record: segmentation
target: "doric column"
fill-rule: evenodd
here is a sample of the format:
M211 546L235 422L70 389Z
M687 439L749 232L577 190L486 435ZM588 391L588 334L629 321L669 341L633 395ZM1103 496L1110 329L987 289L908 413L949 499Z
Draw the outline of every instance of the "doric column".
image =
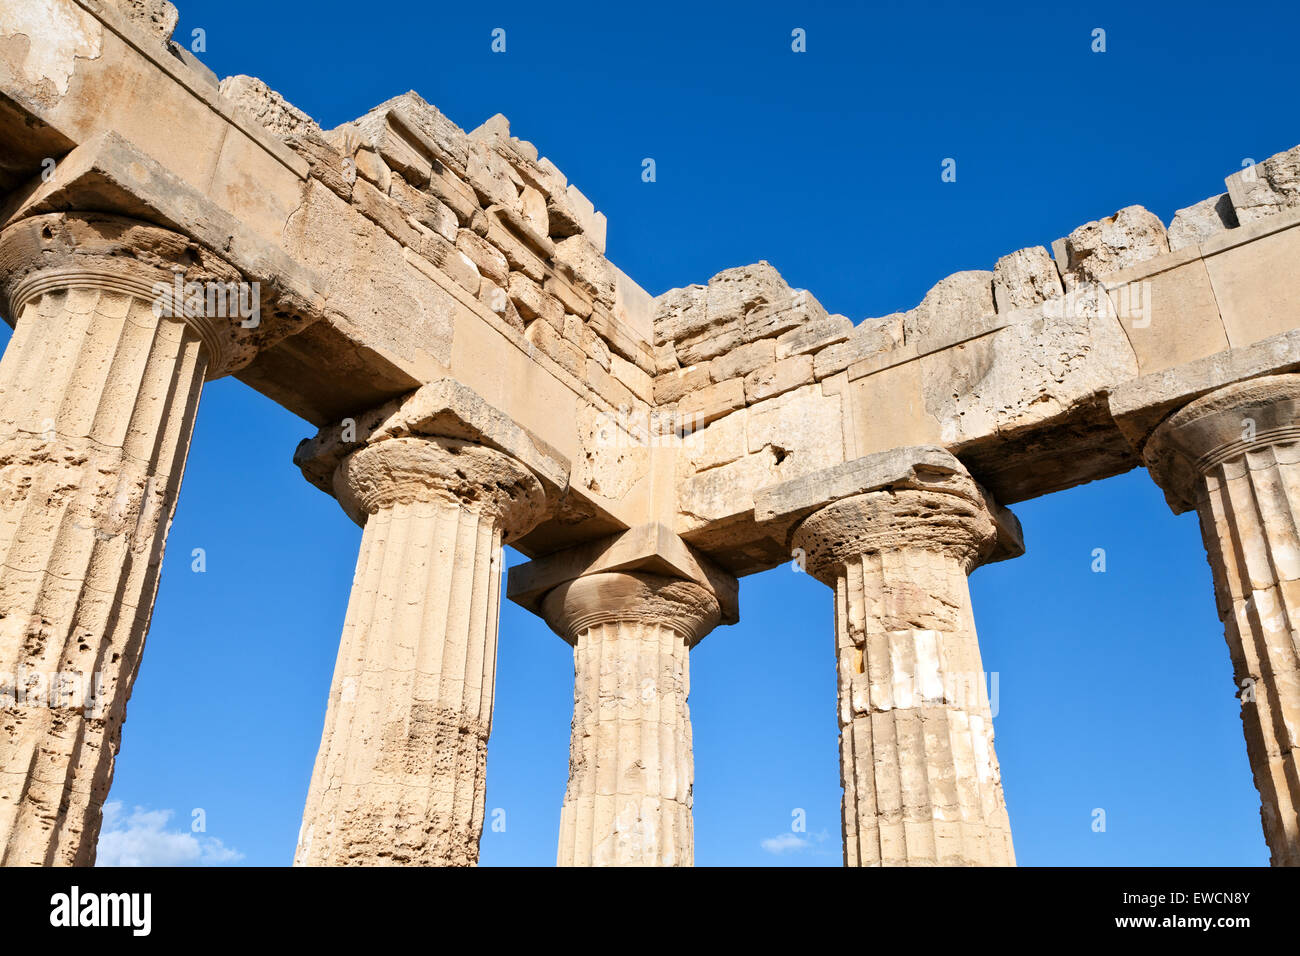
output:
M845 865L1015 865L1010 829L993 742L993 729L966 575L991 553L997 532L991 506L981 488L964 473L937 474L926 472L882 489L840 499L809 516L795 529L793 544L804 552L808 570L835 590L836 643Z
M0 232L0 275L5 313L17 328L0 364L0 716L0 862L7 864L92 864L130 690L138 668L203 380L225 370L225 332L215 320L172 300L176 282L236 282L239 274L176 233L101 214L57 214L23 220Z
M689 709L689 650L721 621L719 602L712 591L694 582L643 572L604 572L577 578L548 592L541 608L544 618L574 649L575 683L569 778L563 805L557 861L560 866L689 866L693 864L692 786L693 764Z
M333 475L334 492L347 512L365 525L319 752L314 769L295 861L295 865L475 865L484 815L486 753L492 715L503 542L529 531L543 514L544 490L533 472L506 454L458 439L431 437L390 437L346 456Z
M1262 802L1261 815L1273 866L1300 865L1300 660L1300 375L1286 374L1255 379L1224 387L1190 403L1157 427L1143 449L1144 460L1177 514L1196 507L1215 585L1216 601L1230 650L1251 767Z

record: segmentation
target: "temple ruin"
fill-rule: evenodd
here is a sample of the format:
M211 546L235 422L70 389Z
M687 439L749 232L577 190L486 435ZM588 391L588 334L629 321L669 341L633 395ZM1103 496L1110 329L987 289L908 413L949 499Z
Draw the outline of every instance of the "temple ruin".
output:
M941 279L913 310L852 323L759 261L652 296L605 257L606 217L499 114L468 133L412 92L328 131L254 77L218 78L170 38L177 11L162 0L0 0L0 313L16 328L0 367L0 671L99 674L96 706L21 706L10 687L0 735L0 861L7 865L91 864L203 383L231 374L319 429L288 456L364 530L295 863L474 865L482 826L501 599L534 611L573 651L575 675L570 777L559 819L559 865L690 865L693 860L690 650L717 626L738 622L737 578L793 561L823 582L837 650L844 856L846 865L1014 865L1015 857L992 734L967 575L978 565L1023 554L1015 503L1144 465L1175 513L1198 511L1237 684L1246 742L1273 865L1300 865L1300 147L1230 175L1222 191L1162 222L1138 205L1081 226L1057 242ZM502 581L506 542L529 558Z

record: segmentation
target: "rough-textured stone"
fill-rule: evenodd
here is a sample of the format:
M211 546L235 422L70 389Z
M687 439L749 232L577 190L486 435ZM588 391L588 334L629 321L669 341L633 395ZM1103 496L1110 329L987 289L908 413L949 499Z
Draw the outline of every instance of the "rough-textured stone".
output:
M1034 306L1040 302L1060 296L1064 291L1056 265L1047 249L1040 245L1013 252L999 259L994 269L993 288L994 303L998 313Z
M1281 211L1300 205L1300 145L1229 176L1225 181L1238 221L1243 225L1253 223Z
M594 301L608 308L614 305L614 275L608 262L584 236L573 236L555 243L555 261L571 268L579 289Z
M914 342L921 344L928 340L953 340L962 338L966 331L978 328L983 319L995 312L993 293L993 273L986 271L966 271L952 274L935 285L916 308L903 314L903 342L910 344Z
M509 278L508 292L523 318L527 321L538 319L544 320L557 330L562 330L564 325L565 310L558 300L543 291L539 285L520 273L512 273Z
M1200 244L1204 240L1225 230L1238 227L1238 219L1229 194L1225 193L1179 210L1175 214L1168 230L1168 239L1170 250L1175 251Z
M1134 205L1123 208L1110 217L1080 226L1064 238L1053 243L1053 251L1066 290L1070 292L1082 284L1095 281L1141 262L1151 259L1170 251L1165 228L1159 218L1141 206Z
M847 341L854 327L852 321L845 316L836 314L827 316L792 329L780 335L776 340L776 358L781 359L805 353L813 353L832 345Z
M658 376L654 379L654 398L657 404L669 404L677 401L690 392L708 385L712 380L709 363L674 370Z
M855 326L843 342L822 348L814 356L814 376L819 380L843 371L855 362L892 350L902 344L904 313L896 313L890 316L876 319L867 319Z
M744 385L747 403L754 404L812 382L814 378L814 366L813 357L809 355L798 355L758 368L745 376Z
M710 363L710 372L714 382L743 377L755 369L772 365L775 361L775 343L771 340L759 340L738 346L719 356Z

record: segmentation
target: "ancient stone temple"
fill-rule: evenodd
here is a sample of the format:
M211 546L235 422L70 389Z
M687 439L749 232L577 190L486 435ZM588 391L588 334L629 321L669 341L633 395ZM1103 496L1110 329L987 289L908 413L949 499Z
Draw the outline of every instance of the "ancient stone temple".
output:
M91 863L204 382L231 374L318 429L288 456L364 530L296 856L298 864L475 864L483 822L501 600L535 611L573 652L575 683L569 782L558 819L560 865L690 865L693 861L690 651L716 627L738 622L737 578L793 561L826 585L825 637L837 654L844 860L847 865L1014 865L968 574L1024 551L1014 503L1144 466L1176 512L1199 513L1273 864L1300 865L1300 146L1228 177L1225 189L1163 222L1137 205L974 271L943 277L913 310L857 322L825 311L811 291L790 288L768 262L739 266L652 297L605 256L606 217L499 114L467 133L413 92L327 131L255 78L217 77L170 39L177 12L162 0L0 0L0 313L16 330L0 364L0 642L0 858L7 865ZM95 674L92 697L70 703L53 691L33 707L12 674ZM530 559L502 578L506 543Z

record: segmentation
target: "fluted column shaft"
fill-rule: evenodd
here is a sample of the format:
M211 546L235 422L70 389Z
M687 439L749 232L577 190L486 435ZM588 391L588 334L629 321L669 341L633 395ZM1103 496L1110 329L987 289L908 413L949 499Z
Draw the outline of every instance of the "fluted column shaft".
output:
M1253 777L1261 798L1261 819L1273 866L1300 866L1300 605L1300 374L1256 379L1221 389L1188 405L1157 428L1144 450L1144 457L1177 512L1196 507L1215 586L1217 610L1225 628Z
M835 590L835 605L844 854L846 866L1015 865L1010 828L993 741L993 727L966 576L992 544L995 528L982 492L967 476L954 475L929 485L866 493L836 502L806 519L795 532L794 544L806 551L809 570Z
M0 862L6 865L92 864L131 687L140 663L163 555L205 375L214 372L211 350L191 319L160 314L158 286L170 286L173 276L235 278L227 268L208 262L181 236L112 216L44 216L19 222L0 233L0 272L15 333L0 363L0 778Z
M552 627L574 645L575 684L569 779L562 809L557 863L562 866L688 866L693 864L692 788L693 764L689 708L689 649L720 621L718 601L700 585L654 574L621 572L592 574L556 588L546 597L542 612Z
M366 515L360 552L331 691L324 732L310 787L295 861L296 865L471 865L476 863L484 815L486 754L491 722L496 659L503 536L526 532L541 514L542 490L534 474L504 454L451 439L395 438L359 450L344 460L335 477L335 490L349 512Z

